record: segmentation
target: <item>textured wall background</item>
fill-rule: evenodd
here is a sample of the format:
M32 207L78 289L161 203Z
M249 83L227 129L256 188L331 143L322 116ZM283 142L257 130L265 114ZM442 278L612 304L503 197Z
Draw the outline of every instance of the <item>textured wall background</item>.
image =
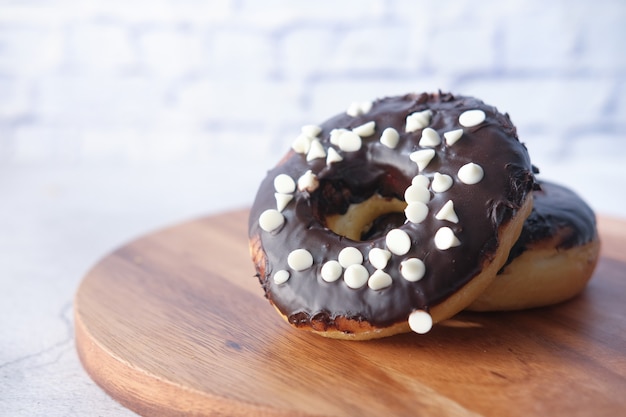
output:
M586 177L602 178L609 183L626 160L623 139L626 129L626 3L620 0L578 1L444 1L360 0L303 2L234 0L135 1L3 0L0 4L0 164L90 170L105 166L196 165L200 172L214 173L202 165L240 164L230 183L242 186L245 197L254 192L257 177L284 152L302 123L319 122L343 109L349 101L414 91L446 90L477 96L511 114L535 161L544 172L589 192ZM589 173L590 162L602 161L594 173Z
M601 213L626 216L626 3L622 0L482 0L342 0L292 1L270 0L0 0L0 349L0 415L103 416L132 415L111 400L88 379L75 356L71 301L82 276L104 253L137 235L195 216L251 204L262 175L285 152L303 124L318 123L342 110L352 101L415 91L447 90L479 97L510 114L542 175L575 188Z

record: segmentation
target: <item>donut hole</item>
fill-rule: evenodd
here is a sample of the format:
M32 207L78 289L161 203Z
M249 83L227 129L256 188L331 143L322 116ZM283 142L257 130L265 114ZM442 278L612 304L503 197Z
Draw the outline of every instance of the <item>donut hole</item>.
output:
M375 193L373 196L359 203L350 205L345 213L341 214L334 214L326 216L324 220L325 225L332 231L337 234L348 238L355 241L363 241L372 240L384 235L390 230L398 227L405 223L406 219L404 211L408 203L394 197L385 197Z

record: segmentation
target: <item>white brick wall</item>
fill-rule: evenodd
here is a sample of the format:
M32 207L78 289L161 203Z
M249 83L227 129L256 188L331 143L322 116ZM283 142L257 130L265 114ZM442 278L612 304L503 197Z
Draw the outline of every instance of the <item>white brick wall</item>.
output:
M440 1L368 0L300 2L235 0L225 1L187 0L73 2L69 0L14 1L0 0L0 163L12 165L61 165L194 163L224 160L222 152L236 156L254 172L272 163L288 145L300 124L320 121L343 109L349 101L418 90L447 90L477 96L511 114L534 158L557 168L576 166L583 141L598 141L607 146L594 152L597 158L626 163L626 3L619 0L492 1L446 0ZM240 155L227 149L235 143ZM571 182L580 182L575 172Z

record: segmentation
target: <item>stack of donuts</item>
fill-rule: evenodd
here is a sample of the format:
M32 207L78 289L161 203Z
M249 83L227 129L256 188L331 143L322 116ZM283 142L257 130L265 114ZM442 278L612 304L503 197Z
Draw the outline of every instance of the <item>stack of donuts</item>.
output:
M249 215L249 247L258 278L268 300L291 325L329 337L358 340L378 338L406 332L427 333L434 325L464 310L495 311L532 308L562 302L578 294L590 279L598 259L599 245L594 212L574 192L562 186L537 179L538 174L508 115L477 99L440 92L388 97L369 102L353 102L345 111L318 125L303 125L287 153L262 181Z

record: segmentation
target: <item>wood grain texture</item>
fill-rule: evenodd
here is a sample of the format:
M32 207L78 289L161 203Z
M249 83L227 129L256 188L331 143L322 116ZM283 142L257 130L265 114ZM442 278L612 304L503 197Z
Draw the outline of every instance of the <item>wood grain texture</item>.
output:
M116 400L142 415L243 416L526 416L613 416L626 414L626 228L624 220L599 219L603 253L594 277L582 296L557 306L513 313L464 313L440 325L426 335L407 334L368 342L350 342L327 339L290 328L264 299L249 259L247 244L247 210L205 218L167 228L134 241L109 254L86 275L75 297L76 346L82 362L91 377Z

